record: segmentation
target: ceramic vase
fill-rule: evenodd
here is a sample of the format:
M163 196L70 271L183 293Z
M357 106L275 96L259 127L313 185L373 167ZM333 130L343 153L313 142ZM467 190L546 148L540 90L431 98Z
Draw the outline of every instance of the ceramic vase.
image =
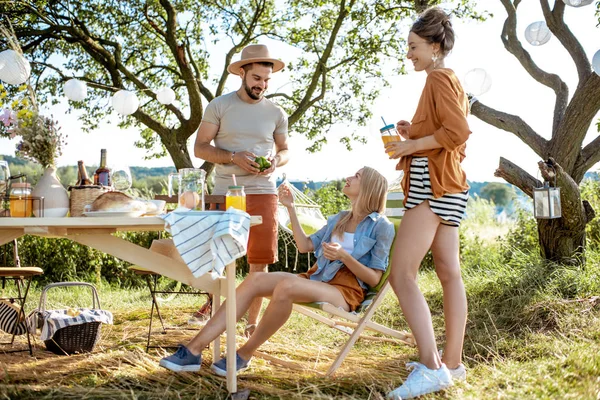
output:
M38 182L32 192L32 196L37 197L44 197L43 208L43 217L65 217L69 210L69 199L68 194L56 175L56 169L53 165L46 169ZM39 208L34 206L34 214L36 217L40 217Z

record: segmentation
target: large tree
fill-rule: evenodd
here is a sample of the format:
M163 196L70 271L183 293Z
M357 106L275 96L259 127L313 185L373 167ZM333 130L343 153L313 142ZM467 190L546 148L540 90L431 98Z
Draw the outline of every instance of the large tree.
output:
M94 89L86 101L72 104L74 108L85 110L82 119L87 130L95 129L111 110L107 105L107 96L120 89L137 90L142 105L131 117L121 119L120 127L140 126L142 139L136 145L148 150L148 157L170 155L177 168L193 166L186 144L199 127L206 104L223 93L228 75L226 67L245 45L268 38L286 43L297 58L288 61L287 69L291 82L279 91L269 94L287 110L292 131L306 136L312 141L308 151L318 151L327 140L327 133L332 125L340 123L356 127L365 124L371 116L370 107L385 82L385 73L403 73L402 63L405 39L397 34L403 19L441 1L438 0L236 0L42 0L28 1L0 0L0 13L11 22L26 54L33 62L36 91L42 102L61 92L60 84L72 77L84 80ZM165 107L156 100L155 90L165 85L175 89L179 102ZM483 18L473 11L471 0L459 0L454 11L457 17ZM350 148L352 140L365 140L351 131L341 140ZM203 167L210 172L213 166L206 162Z
M573 94L569 99L569 89L560 76L546 71L539 67L517 38L517 9L521 0L501 0L508 14L503 27L501 39L507 51L512 53L533 79L553 90L556 98L555 102L551 137L547 139L537 132L520 117L496 110L476 100L471 110L473 115L496 127L513 133L535 152L544 162L539 163L541 174L546 180L554 181L553 175L556 171L556 184L561 188L562 219L538 220L538 231L542 252L546 259L557 261L573 261L585 247L585 226L594 216L594 211L589 204L580 197L579 184L588 170L600 160L600 135L583 147L583 142L600 108L600 78L591 68L590 59L579 42L564 21L565 2L558 0L551 7L548 0L539 0L547 26L568 52L577 70L578 83ZM502 157L495 174L518 187L532 197L533 187L540 187L542 183L511 161ZM596 9L600 11L600 2L596 2Z

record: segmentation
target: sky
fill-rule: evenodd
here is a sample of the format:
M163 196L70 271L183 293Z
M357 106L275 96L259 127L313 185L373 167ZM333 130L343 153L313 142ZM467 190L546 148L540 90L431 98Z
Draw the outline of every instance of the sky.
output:
M480 1L477 9L491 11L494 16L483 22L453 20L456 36L455 48L445 62L446 67L453 69L461 80L472 68L484 68L491 77L492 85L488 92L478 97L482 103L504 112L520 115L533 129L546 138L550 137L555 96L551 90L533 80L513 56L504 49L500 36L506 13L499 0ZM385 155L379 132L382 125L381 116L389 123L412 119L426 77L426 73L412 71L412 63L407 63L408 75L387 77L392 87L383 91L372 107L373 117L367 126L357 131L368 138L366 145L355 143L351 153L338 141L349 127L335 126L328 133L328 143L320 152L312 154L304 150L310 145L306 139L292 132L288 140L291 158L289 163L275 172L279 175L285 173L290 179L319 181L337 179L352 175L364 165L376 168L390 180L397 178L396 163ZM109 121L103 121L98 130L88 134L81 130L81 123L77 119L78 111L67 114L68 102L66 98L48 111L61 123L64 132L68 134L68 143L58 161L58 165L76 165L78 160L84 160L86 165L99 164L100 148L107 148L109 166L115 163L149 167L172 166L170 158L144 160L145 152L132 144L139 139L138 128L120 130L115 124L121 117L114 112ZM508 158L535 176L539 157L511 133L499 130L470 115L469 123L473 133L467 143L467 157L462 164L470 181L501 181L493 176L500 157ZM529 45L524 38L525 28L532 22L544 20L538 1L521 2L518 11L518 37L537 64L546 71L559 74L573 92L577 82L577 73L571 58L556 38L552 37L546 45L536 47ZM594 5L579 8L567 7L564 19L582 45L590 60L600 48L600 33ZM269 42L270 51L286 62L297 56L287 45ZM14 154L16 140L0 139L0 154ZM269 91L274 92L285 84L285 74L274 74ZM230 76L225 92L237 90L241 84L238 77ZM599 134L593 123L586 139L586 144ZM194 158L194 165L198 167L203 161ZM188 144L192 156L193 136ZM111 101L107 98L107 108Z

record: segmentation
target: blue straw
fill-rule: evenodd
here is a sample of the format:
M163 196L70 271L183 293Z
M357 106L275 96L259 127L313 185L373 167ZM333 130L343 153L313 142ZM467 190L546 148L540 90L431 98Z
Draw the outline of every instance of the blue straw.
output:
M384 124L384 126L387 126L387 124L384 119L382 115L381 118Z

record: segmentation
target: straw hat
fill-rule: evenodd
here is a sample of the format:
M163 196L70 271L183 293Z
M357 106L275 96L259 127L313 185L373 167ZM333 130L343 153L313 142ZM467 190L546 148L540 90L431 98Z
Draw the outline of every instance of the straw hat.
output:
M232 63L227 68L228 72L235 75L239 75L239 68L251 63L264 62L268 62L273 63L273 67L272 72L277 72L284 68L285 64L279 60L271 57L267 45L257 44L246 46L242 51L240 60Z

